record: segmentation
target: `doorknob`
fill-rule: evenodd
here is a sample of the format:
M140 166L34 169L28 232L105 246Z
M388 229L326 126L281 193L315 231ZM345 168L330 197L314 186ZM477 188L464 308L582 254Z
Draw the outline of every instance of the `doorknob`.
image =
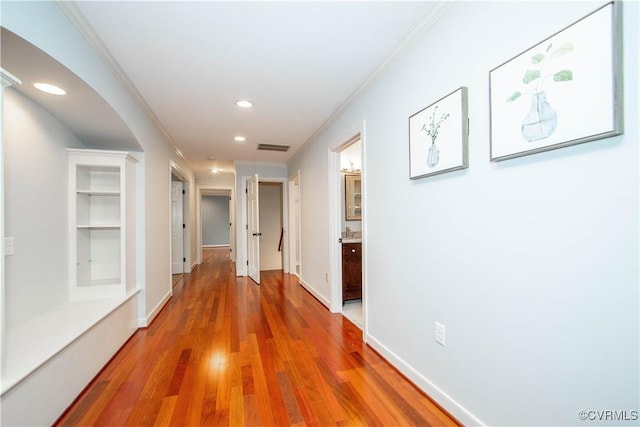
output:
M262 235L262 233L253 233L253 236L258 236L258 237Z

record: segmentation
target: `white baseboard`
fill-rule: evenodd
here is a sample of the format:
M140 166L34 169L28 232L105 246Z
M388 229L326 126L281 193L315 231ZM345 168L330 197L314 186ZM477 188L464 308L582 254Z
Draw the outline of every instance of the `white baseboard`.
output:
M486 426L483 422L462 406L442 390L390 350L370 334L366 335L366 342L419 388L429 396L447 411L461 423L466 426Z
M317 299L324 305L329 309L330 307L330 303L328 299L327 299L316 291L312 286L307 283L301 278L299 278L299 281L302 286Z
M145 328L143 327L148 327L162 309L172 296L172 292L170 290L146 317L147 318L138 318L138 327Z
M228 244L223 244L219 245L202 245L202 248L215 248L226 247L230 247L230 245Z

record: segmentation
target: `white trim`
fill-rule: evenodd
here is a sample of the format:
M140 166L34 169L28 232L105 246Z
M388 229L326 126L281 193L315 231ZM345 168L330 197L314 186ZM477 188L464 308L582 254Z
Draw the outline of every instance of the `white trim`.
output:
M263 182L274 182L282 184L282 224L285 236L288 236L289 219L288 204L288 178L262 176L258 174L258 183ZM240 259L236 263L236 276L247 276L248 272L247 266L248 254L247 243L248 239L246 227L241 227L241 238L243 242L243 252ZM253 176L241 176L242 185L240 199L241 197L241 224L247 224L247 202L246 198L247 180ZM288 237L283 240L283 273L289 273L289 246Z
M118 63L102 40L91 25L86 19L75 3L66 1L59 1L57 4L97 53L99 57L103 60L112 73L141 108L152 122L173 148L176 154L186 162L186 160L168 131L141 94Z
M170 159L169 190L169 207L170 217L172 220L172 199L173 195L172 178L174 174L181 180L183 193L182 208L182 212L183 216L182 220L184 225L183 232L183 240L182 249L183 260L182 272L187 271L187 266L192 264L191 255L191 224L190 220L191 216L190 208L191 194L191 181L188 177L188 174L174 161ZM172 229L173 221L171 220L169 224L169 259L170 273L173 273L173 260ZM172 289L172 282L169 276L169 288Z
M172 290L166 294L151 312L144 318L138 318L138 327L148 327L159 313L166 304L172 297Z
M301 264L301 260L295 254L301 252L301 244L300 207L300 170L298 169L295 174L289 177L287 182L289 191L288 196L288 228L289 234L288 239L289 250L288 254L289 266L289 274L293 274L300 279L296 266ZM297 186L298 203L296 203L291 192L292 188ZM298 218L295 222L291 218ZM295 232L291 229L295 227Z
M466 426L484 426L487 425L461 405L441 389L394 353L385 346L372 335L367 334L367 343L426 394L439 404L461 423Z
M340 313L342 308L342 294L341 290L342 282L341 245L339 241L341 234L341 215L340 213L342 204L340 190L340 149L343 144L328 150L328 167L329 189L328 187L329 225L329 287L330 311L333 313ZM340 141L343 143L346 139Z
M314 288L301 278L299 278L299 281L300 285L304 288L318 300L328 309L330 309L330 304L329 300L315 290Z
M0 66L0 71L2 88L8 87L14 85L21 85L22 83L20 79L1 67Z
M231 247L230 259L233 263L237 261L237 246L236 237L237 229L235 208L236 204L235 186L226 186L204 185L196 184L196 231L197 251L196 264L202 264L202 248L205 247L202 243L202 197L211 195L224 196L230 197L230 211L229 213L231 222L230 235L230 249ZM220 193L218 194L209 194L209 192Z
M329 257L330 291L331 311L335 313L342 313L342 292L341 288L342 280L341 247L339 240L341 236L341 221L342 199L340 191L340 152L353 143L357 137L360 141L362 149L361 155L362 173L362 223L361 227L362 237L362 275L363 333L363 339L366 343L367 320L366 313L366 218L366 185L365 150L365 121L363 120L343 134L343 138L335 139L340 142L328 150L329 202L329 232L330 238Z
M226 247L230 247L230 244L221 244L219 245L202 245L202 248L217 248Z

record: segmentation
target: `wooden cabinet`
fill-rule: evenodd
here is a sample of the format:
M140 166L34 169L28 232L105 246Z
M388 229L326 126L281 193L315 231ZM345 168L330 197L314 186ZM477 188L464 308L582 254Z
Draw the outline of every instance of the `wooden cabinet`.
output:
M69 238L70 260L70 299L121 297L125 296L135 289L135 165L137 161L127 152L96 150L68 149L69 167Z
M342 293L343 301L353 300L362 298L362 256L361 243L342 243Z
M361 175L345 175L345 219L348 221L358 221L362 219L362 188Z

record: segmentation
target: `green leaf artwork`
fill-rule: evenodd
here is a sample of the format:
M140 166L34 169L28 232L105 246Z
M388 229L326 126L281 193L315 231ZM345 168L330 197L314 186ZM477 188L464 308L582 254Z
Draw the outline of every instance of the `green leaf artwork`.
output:
M561 57L574 51L575 47L572 43L567 42L555 47L550 43L546 48L544 53L542 52L535 53L531 58L530 65L526 70L522 78L522 83L527 86L524 93L531 95L538 94L546 89L545 84L549 79L555 82L564 82L573 80L573 74L572 70L567 69L549 73L546 70L549 60ZM524 94L520 91L516 91L509 96L505 101L512 102L519 98Z
M532 55L528 65L521 80L524 86L524 90L514 92L506 98L505 102L513 102L523 97L523 94L530 95L531 101L530 109L522 121L521 130L522 137L528 142L537 141L547 138L555 131L558 121L557 113L547 100L546 85L547 81L556 82L565 82L573 80L573 71L569 69L563 69L552 72L547 71L554 65L554 60L575 51L574 44L567 42L556 47L551 42L543 52L538 52Z

